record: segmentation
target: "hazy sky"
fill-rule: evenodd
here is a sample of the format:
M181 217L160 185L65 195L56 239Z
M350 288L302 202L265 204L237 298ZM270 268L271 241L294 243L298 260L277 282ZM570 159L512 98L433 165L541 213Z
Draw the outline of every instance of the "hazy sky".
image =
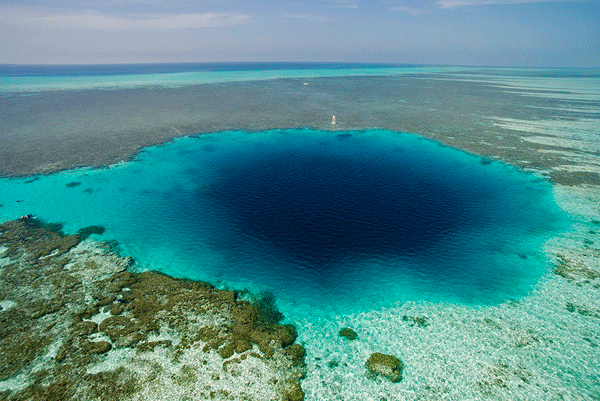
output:
M0 63L60 63L202 62L213 61L340 61L475 65L563 67L600 67L600 0L287 0L0 0Z

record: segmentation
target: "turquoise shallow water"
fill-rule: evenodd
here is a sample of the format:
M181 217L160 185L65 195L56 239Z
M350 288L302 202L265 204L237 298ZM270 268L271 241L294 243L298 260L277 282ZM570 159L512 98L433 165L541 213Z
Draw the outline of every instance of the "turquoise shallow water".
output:
M237 131L182 138L143 150L134 161L102 169L77 169L47 176L0 180L0 219L7 220L31 213L48 222L63 222L68 233L89 225L104 225L107 230L102 238L119 240L125 253L133 255L141 269L158 269L171 275L205 280L231 287L273 291L284 304L298 303L322 310L347 313L420 300L474 304L493 304L525 295L550 268L541 247L546 239L566 229L569 219L554 202L550 185L534 176L409 134L380 130L349 132L306 130L269 130L256 133Z
M410 74L420 74L434 72L438 73L464 71L465 67L440 67L374 64L290 63L239 63L209 64L191 64L187 69L185 64L114 66L58 66L54 68L29 66L0 66L0 92L36 92L52 90L69 90L102 89L108 90L147 87L179 87L198 84L268 80L272 79L359 76L390 76Z

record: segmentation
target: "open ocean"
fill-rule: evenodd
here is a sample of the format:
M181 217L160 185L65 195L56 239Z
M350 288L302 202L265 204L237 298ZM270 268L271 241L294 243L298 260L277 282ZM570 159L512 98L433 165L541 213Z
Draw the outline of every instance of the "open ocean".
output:
M592 399L599 396L600 303L598 289L574 286L553 273L559 251L586 232L595 239L599 206L594 202L583 211L569 191L598 185L600 76L597 70L533 70L389 65L273 63L84 66L0 66L0 95L4 149L0 151L0 222L31 214L47 222L61 222L68 234L88 225L102 225L106 233L91 238L118 240L121 252L136 259L135 270L158 270L173 276L209 281L219 287L273 293L287 321L298 326L299 340L307 350L308 375L301 383L308 399L409 399L427 386L431 399L483 399L504 394L500 388L481 393L482 370L507 364L502 381L517 399ZM370 380L364 376L364 356L379 349L400 356L406 365L403 382L397 384ZM574 315L565 308L567 294L586 306L594 318ZM359 341L348 343L336 334L343 325L359 332ZM529 346L515 346L515 338L529 335L538 339ZM582 259L596 267L599 259Z

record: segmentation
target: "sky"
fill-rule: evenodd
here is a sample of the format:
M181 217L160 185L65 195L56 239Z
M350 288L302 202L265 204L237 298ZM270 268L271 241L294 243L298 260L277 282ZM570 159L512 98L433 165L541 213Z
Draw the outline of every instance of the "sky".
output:
M250 61L369 62L415 64L538 67L600 67L600 0L275 0L0 0L0 64L73 64Z

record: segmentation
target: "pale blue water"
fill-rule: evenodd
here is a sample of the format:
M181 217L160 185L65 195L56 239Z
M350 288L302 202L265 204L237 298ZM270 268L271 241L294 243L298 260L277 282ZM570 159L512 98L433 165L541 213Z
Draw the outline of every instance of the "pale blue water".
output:
M46 176L0 180L0 221L31 213L46 221L65 223L65 232L74 232L87 225L104 225L107 230L102 238L119 240L125 252L134 256L139 268L156 269L175 276L206 280L237 288L273 291L283 303L302 303L318 309L331 309L346 313L419 300L476 304L493 304L526 295L550 267L541 249L546 239L566 229L567 218L555 204L548 183L500 163L493 162L407 134L381 130L342 132L307 130L278 130L254 133L240 131L181 138L143 151L134 161L103 169L79 169Z
M438 67L384 64L320 63L205 63L201 64L122 65L60 66L20 66L0 65L0 92L36 92L52 90L69 90L102 89L108 90L147 87L178 87L209 83L236 82L291 78L339 77L354 76L391 76L434 72L439 73L465 71L464 67Z

